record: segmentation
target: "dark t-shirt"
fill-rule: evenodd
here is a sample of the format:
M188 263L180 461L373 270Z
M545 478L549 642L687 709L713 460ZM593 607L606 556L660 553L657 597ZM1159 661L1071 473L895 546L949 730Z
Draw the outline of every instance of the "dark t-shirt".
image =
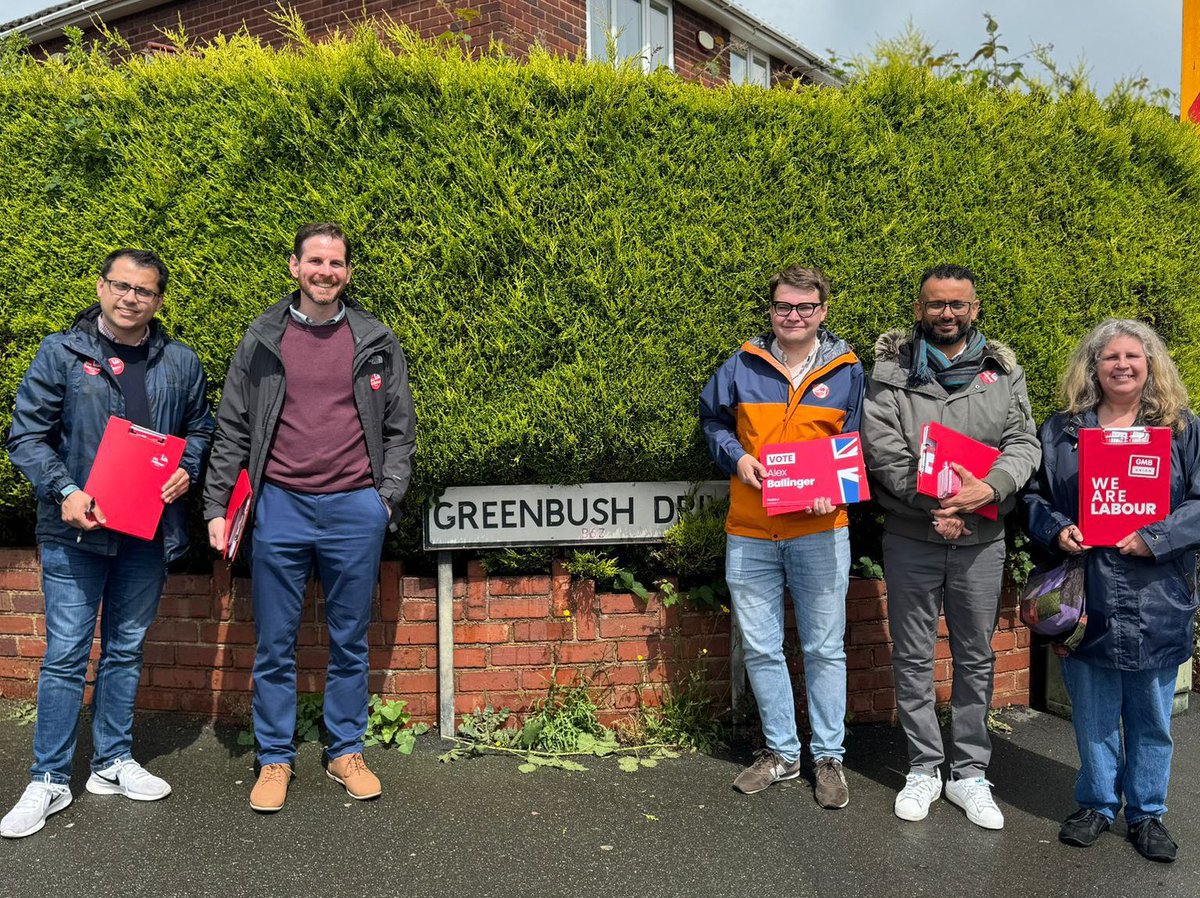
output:
M134 424L151 429L155 429L150 410L146 385L146 375L149 343L139 346L130 346L116 343L101 336L101 343L106 356L105 362L115 376L125 399L126 413L125 417Z

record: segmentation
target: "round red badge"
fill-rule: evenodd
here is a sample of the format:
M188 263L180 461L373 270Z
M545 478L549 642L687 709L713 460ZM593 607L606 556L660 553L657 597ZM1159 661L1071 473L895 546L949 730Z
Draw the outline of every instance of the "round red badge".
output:
M830 391L828 386L825 384L818 384L813 389L813 395L822 400L828 396Z
M122 374L125 366L122 360L117 357L110 357L108 362L114 374L118 376Z
M95 362L90 360L83 363L83 369L85 373L91 376L95 376L100 374L101 370L100 366Z
M990 384L996 383L999 377L997 373L993 371L985 371L980 373L980 379L984 382Z
M370 375L369 382L372 390L377 391L382 387L382 379L380 374L375 373Z

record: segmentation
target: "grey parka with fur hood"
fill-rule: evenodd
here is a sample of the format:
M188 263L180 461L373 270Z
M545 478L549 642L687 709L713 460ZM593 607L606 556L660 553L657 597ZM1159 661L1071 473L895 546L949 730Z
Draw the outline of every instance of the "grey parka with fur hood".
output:
M984 480L999 493L1001 514L996 522L973 514L967 516L967 528L973 532L954 541L959 544L982 544L1004 537L1004 515L1014 507L1017 490L1023 488L1040 463L1041 455L1023 373L1011 349L993 340L986 341L980 374L967 386L949 395L936 380L920 386L908 382L912 364L912 330L893 330L882 335L876 343L874 368L867 383L861 434L873 495L886 513L885 530L907 537L945 544L945 539L934 530L931 511L939 505L936 499L915 493L921 430L931 420L1001 450L1001 455Z

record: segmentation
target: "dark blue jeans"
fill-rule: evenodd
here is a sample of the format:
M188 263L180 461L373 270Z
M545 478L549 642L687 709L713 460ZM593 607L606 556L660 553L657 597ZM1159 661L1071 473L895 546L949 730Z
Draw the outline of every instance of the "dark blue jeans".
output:
M314 567L323 589L329 640L329 655L324 702L324 718L330 741L326 751L331 759L362 750L368 715L368 632L372 600L389 513L377 491L372 488L329 494L302 494L266 483L260 493L253 533L253 601L257 640L254 668L253 717L260 764L293 763L296 704L296 642L307 581Z
M38 714L35 732L32 777L62 784L69 783L88 663L99 612L101 648L93 696L93 770L103 769L115 761L131 758L131 732L135 700L142 667L142 647L147 629L155 618L166 575L161 542L148 542L129 537L116 556L100 555L58 542L44 542L41 552L47 647L38 683Z

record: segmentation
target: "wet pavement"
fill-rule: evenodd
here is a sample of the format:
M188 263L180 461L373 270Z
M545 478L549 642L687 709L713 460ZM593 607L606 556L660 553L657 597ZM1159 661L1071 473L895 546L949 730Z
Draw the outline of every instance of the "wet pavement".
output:
M1071 849L1057 842L1058 823L1071 812L1076 755L1069 721L1021 709L1003 715L1014 731L996 737L990 772L1007 825L998 833L977 828L943 798L920 824L899 821L891 811L905 769L902 736L895 728L855 725L846 744L851 803L844 811L823 811L812 801L811 772L754 796L738 795L729 785L749 755L687 755L631 774L620 771L614 759L582 758L589 771L519 773L515 759L492 756L440 763L444 743L434 734L422 736L412 757L382 748L368 749L366 758L384 782L383 798L356 803L323 774L317 745L302 745L294 783L281 813L259 816L246 803L253 780L253 754L237 742L238 730L172 715L138 716L134 755L173 785L173 794L161 802L143 803L85 792L86 766L77 762L73 805L48 820L45 830L29 838L0 842L2 898L181 896L482 896L747 896L845 898L900 896L1200 896L1200 711L1186 712L1174 722L1176 748L1167 825L1181 846L1179 861L1168 866L1144 861L1125 840L1120 822L1091 849ZM7 811L26 782L33 729L5 721L0 724L0 800ZM91 744L85 734L79 752L86 759Z

